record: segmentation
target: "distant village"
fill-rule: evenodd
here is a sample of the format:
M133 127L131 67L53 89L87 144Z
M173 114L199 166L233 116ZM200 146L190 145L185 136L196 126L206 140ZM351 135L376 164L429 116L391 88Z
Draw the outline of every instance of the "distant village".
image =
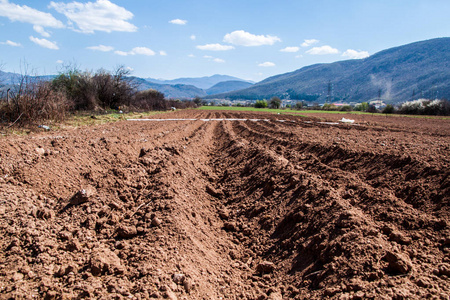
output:
M281 103L280 108L292 108L296 107L297 103L302 103L302 107L322 107L327 104L332 105L338 109L347 106L356 107L361 102L337 102L333 103L323 102L311 102L299 100L281 99ZM257 100L237 100L215 99L209 99L206 101L206 105L211 106L240 106L247 107L254 106ZM374 100L366 102L370 105L373 106L378 110L381 110L386 107L386 103L382 100Z

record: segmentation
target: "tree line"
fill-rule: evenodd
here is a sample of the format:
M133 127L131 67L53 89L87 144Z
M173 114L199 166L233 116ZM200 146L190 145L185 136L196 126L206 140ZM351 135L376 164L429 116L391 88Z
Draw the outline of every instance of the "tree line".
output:
M422 99L405 102L397 106L390 104L380 108L378 108L374 105L367 102L358 103L356 106L346 105L336 105L332 103L326 103L322 106L316 105L307 107L303 101L299 101L291 104L287 104L285 108L298 110L303 109L303 110L341 111L346 112L356 111L374 113L381 113L390 114L395 113L400 114L423 115L441 115L446 116L450 115L450 102L445 99L437 99L433 100ZM277 109L281 107L282 101L279 97L273 97L269 100L258 100L252 105L256 108L270 108Z

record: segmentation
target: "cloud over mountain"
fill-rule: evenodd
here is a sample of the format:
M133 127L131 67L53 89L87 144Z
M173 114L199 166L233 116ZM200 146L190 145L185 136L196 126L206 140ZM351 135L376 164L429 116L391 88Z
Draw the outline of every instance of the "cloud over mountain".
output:
M97 31L111 32L115 31L126 32L133 32L137 31L137 27L126 20L133 19L133 14L129 11L107 0L98 0L95 2L89 2L85 3L75 2L68 3L56 2L50 2L49 8L53 8L58 12L65 15L71 23L76 24L77 28L73 29L85 33L93 33Z
M275 65L275 63L271 62L266 62L258 64L259 67L274 67Z
M277 42L281 42L281 39L275 36L267 35L255 35L250 33L243 30L238 30L232 32L225 35L223 41L232 44L242 46L253 46L272 45Z
M369 53L366 51L357 51L352 49L348 49L341 55L350 59L362 59L368 57L369 57Z
M305 52L312 55L321 55L334 54L338 54L339 52L339 50L331 47L332 46L326 45L324 46L318 47L314 47L307 51Z

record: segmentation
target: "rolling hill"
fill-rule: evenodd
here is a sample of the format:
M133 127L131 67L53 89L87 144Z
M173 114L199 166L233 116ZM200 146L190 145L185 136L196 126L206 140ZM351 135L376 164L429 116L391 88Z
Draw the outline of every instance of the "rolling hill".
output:
M234 77L226 75L220 75L216 74L216 75L202 77L196 78L181 78L170 80L162 80L150 78L146 78L144 79L150 82L160 84L168 84L172 85L179 84L188 85L192 85L205 90L208 89L221 82L230 81L235 81L248 82L252 83L254 82L247 81Z
M324 102L330 94L332 101L352 101L359 102L381 97L386 103L397 103L421 97L432 98L450 98L450 38L439 38L414 43L381 51L365 59L340 61L335 63L311 65L292 72L274 76L266 79L248 88L236 91L208 96L206 98L243 99L259 99L277 96L282 98L314 100Z
M160 84L149 82L143 78L135 77L130 77L132 82L137 85L138 90L154 89L164 94L166 98L193 98L197 96L202 97L207 95L204 90L192 85L178 84Z
M216 84L210 88L205 91L209 95L228 92L247 88L253 85L254 84L247 82L243 81L231 80L233 81L228 81L220 82Z

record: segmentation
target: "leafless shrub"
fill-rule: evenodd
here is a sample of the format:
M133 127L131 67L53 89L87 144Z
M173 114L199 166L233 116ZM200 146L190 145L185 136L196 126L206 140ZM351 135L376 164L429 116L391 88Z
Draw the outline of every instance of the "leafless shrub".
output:
M85 71L84 73L75 67L69 67L52 81L52 87L56 90L65 93L70 100L74 103L74 109L79 110L116 109L120 106L125 105L130 106L133 97L136 89L126 77L130 73L124 68L120 66L112 73L103 69L99 70L95 73Z
M71 105L65 95L52 89L49 82L33 82L28 79L23 81L23 85L17 94L16 92L9 102L4 101L0 106L0 120L4 123L18 121L19 124L25 125L29 125L41 122L46 120L63 121L67 116Z
M169 103L164 99L164 94L152 89L141 91L136 93L132 102L132 106L138 109L149 110L166 110L171 107Z

